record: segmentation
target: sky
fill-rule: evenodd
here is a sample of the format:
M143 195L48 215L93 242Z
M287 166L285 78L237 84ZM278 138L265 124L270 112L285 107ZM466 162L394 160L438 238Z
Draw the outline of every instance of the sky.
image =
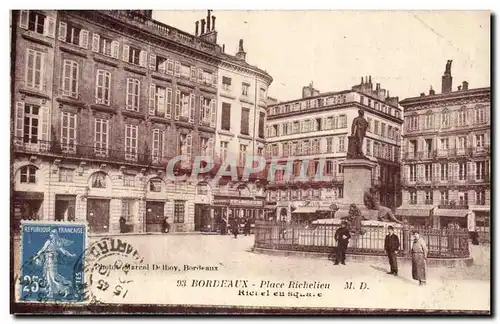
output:
M269 95L283 101L300 98L302 87L312 82L321 92L345 90L360 82L362 76L372 75L372 83L381 83L381 87L390 91L390 95L402 98L417 96L422 92L428 93L431 84L438 94L441 90L441 77L448 59L452 60L453 90L465 80L469 82L469 88L490 86L490 14L485 11L312 11L214 11L219 45L225 44L226 53L234 54L237 50L239 39L244 39L244 47L247 54L247 62L267 71L274 79L269 90ZM195 21L206 17L206 11L168 11L162 10L153 12L153 18L194 35Z

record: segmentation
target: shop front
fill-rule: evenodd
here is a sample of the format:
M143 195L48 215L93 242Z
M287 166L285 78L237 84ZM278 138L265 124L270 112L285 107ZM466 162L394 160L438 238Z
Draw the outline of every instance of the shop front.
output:
M215 196L212 205L213 214L212 227L213 232L221 231L231 218L236 217L242 225L248 217L251 221L253 225L256 219L257 220L265 218L265 209L264 200L237 198L219 197Z
M37 220L41 219L42 213L42 206L44 195L42 192L36 192L14 191L13 210L14 214L13 221L11 227L15 232L19 232L21 221L24 220Z
M435 219L437 217L441 228L451 228L455 229L460 228L468 228L468 221L469 209L445 209L437 208L434 212Z
M428 227L439 228L439 221L434 217L433 210L437 207L430 205L405 205L407 206L402 206L396 209L395 214L396 218L400 219L404 222L406 222L410 225L418 227Z

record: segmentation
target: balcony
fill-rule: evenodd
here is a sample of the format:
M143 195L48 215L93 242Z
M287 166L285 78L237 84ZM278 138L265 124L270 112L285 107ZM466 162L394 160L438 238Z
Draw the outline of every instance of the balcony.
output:
M155 156L151 154L142 154L131 151L108 149L110 148L102 148L91 146L68 144L38 140L36 143L26 142L21 138L14 138L14 150L17 152L54 155L60 155L66 158L84 159L95 160L100 160L108 162L123 163L129 163L143 165L151 165L165 167L171 158L166 156Z
M407 161L416 160L432 159L455 158L467 158L473 156L477 156L486 155L490 154L490 146L483 146L481 147L476 147L456 148L446 149L432 150L403 152L403 160Z
M444 201L442 200L438 206L439 209L460 209L458 210L464 209L468 209L468 205L467 202L463 203L456 204L454 201Z

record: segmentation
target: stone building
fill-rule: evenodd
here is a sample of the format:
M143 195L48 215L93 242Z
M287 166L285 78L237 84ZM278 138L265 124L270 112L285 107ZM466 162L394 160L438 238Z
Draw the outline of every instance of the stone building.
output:
M448 60L442 80L442 90L439 95L431 88L428 94L422 93L417 97L408 98L401 101L405 114L405 129L403 137L403 205L396 213L408 217L411 223L432 226L438 228L452 223L459 224L461 228L489 227L491 187L490 174L490 158L491 154L490 141L490 120L491 98L490 88L469 89L468 81L463 81L454 92L452 88L451 62Z
M196 202L210 202L205 179L175 181L166 175L166 164L175 156L213 155L217 129L219 69L223 57L221 47L216 44L215 16L208 33L192 35L152 19L151 10L75 11L23 10L13 13L12 30L12 165L13 229L23 219L88 221L91 233L119 232L119 217L124 217L129 230L137 233L159 231L165 215L175 231L191 231L201 222L195 219ZM175 170L182 173L185 167L179 163Z
M388 91L381 88L380 84L372 85L371 77L361 78L361 83L349 90L322 93L311 85L302 88L302 98L269 106L266 128L266 157L270 160L277 159L283 161L293 157L295 161L292 179L285 181L283 171L276 171L275 180L267 186L268 200L277 204L277 218L298 221L317 217L322 211L326 218L338 205L349 204L343 196L343 173L341 162L346 159L348 139L353 119L358 116L358 110L362 110L369 125L363 145L366 157L378 163L372 175L373 186L378 188L382 205L394 208L401 204L399 173L400 137L403 120L397 97L390 97ZM297 162L310 160L307 167L307 180L297 180L302 164ZM317 174L329 176L333 180L319 181L313 179ZM320 159L326 159L325 164L321 166Z

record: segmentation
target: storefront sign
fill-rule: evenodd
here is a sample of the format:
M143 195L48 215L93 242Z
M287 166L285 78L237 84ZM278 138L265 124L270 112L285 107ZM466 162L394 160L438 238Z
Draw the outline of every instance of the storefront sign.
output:
M258 200L251 200L235 199L232 199L228 200L215 200L213 204L219 206L233 206L252 207L263 207L264 205L264 201Z

